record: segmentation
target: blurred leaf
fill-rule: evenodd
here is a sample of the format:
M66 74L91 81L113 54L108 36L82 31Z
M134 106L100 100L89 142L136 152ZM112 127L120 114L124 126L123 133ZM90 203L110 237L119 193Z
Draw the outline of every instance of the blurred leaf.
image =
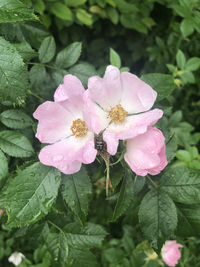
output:
M76 7L84 4L87 0L74 0L76 1L72 0L64 0L67 6Z
M121 12L122 13L133 13L138 11L138 9L136 5L125 2L127 1L121 0L115 0L116 5Z
M169 169L161 176L161 181L160 179L161 185L163 190L169 194L172 199L178 202L187 204L191 204L200 203L200 171L198 170L192 169L182 166L178 167L177 167Z
M51 207L57 195L58 190L60 183L60 175L58 170L54 168L45 166L38 162L22 170L15 179L10 184L7 190L6 211L8 215L8 227L19 227L27 225L32 223L38 220L47 214Z
M62 50L57 54L56 61L56 65L61 68L67 68L75 64L79 58L81 54L82 46L83 45L79 42L74 42Z
M153 74L145 74L141 76L141 79L152 87L158 93L157 97L157 101L159 101L169 96L175 88L175 85L173 79L171 75L155 73L151 73Z
M112 221L116 221L119 217L125 213L130 204L134 197L134 184L133 178L130 174L126 174L123 180L120 190L119 196L113 212Z
M73 246L70 250L70 266L75 267L87 267L91 266L92 267L99 267L99 264L97 259L96 256L87 249L81 249L73 248Z
M6 157L2 151L0 149L0 186L3 179L4 181L4 179L8 174L8 162Z
M16 104L19 99L24 99L27 92L28 84L28 72L26 67L21 57L14 46L7 41L0 37L0 100L9 100Z
M147 34L148 31L146 26L138 20L138 17L133 14L122 14L120 17L120 21L124 27L128 28L129 29L133 29L141 33Z
M114 49L110 48L110 61L111 65L116 66L118 68L122 67L121 66L121 61L120 57L116 51Z
M176 60L178 67L182 70L183 70L185 66L186 60L185 56L181 50L179 49L176 55Z
M176 153L176 157L180 160L185 161L189 161L189 163L192 159L191 156L189 152L185 150L178 150Z
M88 13L88 12L83 9L80 9L80 8L76 10L76 16L78 19L80 21L84 24L88 26L91 26L93 23L92 15Z
M166 193L159 189L153 189L147 193L143 199L141 203L138 215L142 230L147 238L151 241L153 246L157 248L160 231L166 238L172 235L177 225L177 214L175 205L171 199Z
M84 223L86 217L88 213L89 202L92 191L91 182L89 177L84 167L82 167L80 171L77 173L69 175L63 175L62 194L63 198L67 204L79 219L81 223Z
M55 54L56 48L56 46L54 38L51 36L47 37L43 40L43 41L39 49L39 58L40 62L45 63L46 63L50 62L53 58Z
M180 27L181 31L184 37L186 37L190 35L194 32L194 24L192 19L190 18L186 18L181 22Z
M0 23L11 22L15 22L29 20L38 20L37 16L24 4L21 1L17 0L1 0L0 3Z
M71 10L65 5L63 3L57 2L56 3L52 3L50 7L51 12L57 17L64 20L71 21L73 18Z
M0 149L2 149L4 153L14 157L29 157L33 155L34 151L32 146L30 142L25 136L18 132L6 130L0 132Z
M112 22L113 24L117 24L119 20L119 15L116 9L112 7L108 7L106 10L108 16Z
M0 121L5 125L10 128L15 129L23 129L32 125L33 124L33 120L26 114L20 110L16 110L12 109L11 110L7 110L1 113L0 116Z
M29 74L30 78L31 86L36 87L41 86L41 85L44 81L46 77L46 70L44 66L40 65L35 65L30 69Z
M200 65L200 58L196 57L193 57L189 59L186 64L186 70L191 71L197 71L195 70L199 69Z

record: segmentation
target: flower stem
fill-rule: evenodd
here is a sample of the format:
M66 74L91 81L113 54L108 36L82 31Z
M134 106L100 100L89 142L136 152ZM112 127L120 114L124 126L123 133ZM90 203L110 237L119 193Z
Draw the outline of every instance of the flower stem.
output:
M147 177L151 183L152 183L155 188L158 188L158 184L157 184L151 179L149 175L147 175Z

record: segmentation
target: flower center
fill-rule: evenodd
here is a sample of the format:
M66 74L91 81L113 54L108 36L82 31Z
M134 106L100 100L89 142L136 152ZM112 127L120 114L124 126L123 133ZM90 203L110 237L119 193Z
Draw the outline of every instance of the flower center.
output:
M128 113L121 105L122 104L118 104L109 111L109 117L116 123L123 123L125 119L125 118Z
M85 122L81 119L78 119L74 120L70 129L71 129L72 133L72 135L78 138L80 137L84 137L87 133L88 132L88 128Z

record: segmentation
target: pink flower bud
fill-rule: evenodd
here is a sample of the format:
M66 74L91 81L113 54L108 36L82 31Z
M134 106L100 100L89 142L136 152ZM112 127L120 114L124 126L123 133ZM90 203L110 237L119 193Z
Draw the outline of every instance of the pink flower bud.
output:
M169 266L174 267L177 263L178 265L178 260L180 259L181 255L179 248L183 247L184 246L175 242L177 241L173 240L171 241L166 241L161 250L161 253L163 261Z

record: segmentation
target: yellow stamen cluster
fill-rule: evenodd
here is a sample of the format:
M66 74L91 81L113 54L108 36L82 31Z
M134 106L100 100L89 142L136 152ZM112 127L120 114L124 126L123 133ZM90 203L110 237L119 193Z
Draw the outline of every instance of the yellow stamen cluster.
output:
M125 119L125 118L128 113L122 106L123 105L119 104L109 110L109 117L114 121L112 122L119 123L123 123Z
M88 132L88 128L85 122L81 119L75 119L77 120L73 121L71 128L70 128L72 132L72 135L78 138L80 137L84 137L87 133Z

